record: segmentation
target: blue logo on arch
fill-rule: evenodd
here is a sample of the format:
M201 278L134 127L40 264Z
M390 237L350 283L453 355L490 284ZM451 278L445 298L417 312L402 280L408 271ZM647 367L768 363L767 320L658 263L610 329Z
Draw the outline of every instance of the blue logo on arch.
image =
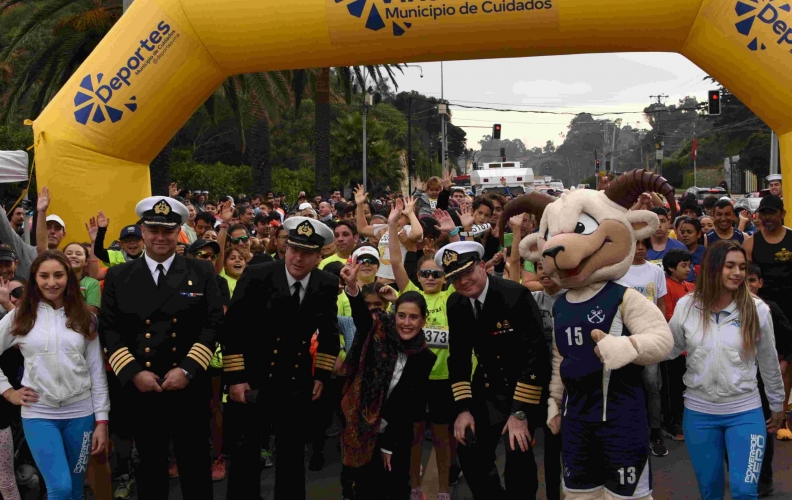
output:
M383 18L382 11L385 6L377 6L380 1L386 5L391 4L392 0L335 0L336 4L347 2L346 8L351 16L365 20L365 28L374 31L380 31L388 26ZM397 37L402 36L413 24L405 21L401 24L391 20L392 35Z
M75 95L74 100L74 105L77 109L73 112L77 122L85 126L90 121L97 123L102 123L109 119L113 124L122 119L124 111L115 107L108 105L108 102L112 96L112 93L102 89L109 89L106 85L99 87L104 77L103 73L97 73L95 81L90 74L84 77L80 84L80 88ZM129 97L130 102L123 104L131 113L137 110L136 96Z
M735 12L740 19L735 25L737 32L749 39L747 46L750 51L765 51L769 44L775 43L779 45L785 44L792 45L792 29L789 25L789 16L783 15L792 12L792 6L784 0L779 1L771 0L737 0L735 7ZM786 16L788 21L781 19ZM780 38L776 39L779 34Z

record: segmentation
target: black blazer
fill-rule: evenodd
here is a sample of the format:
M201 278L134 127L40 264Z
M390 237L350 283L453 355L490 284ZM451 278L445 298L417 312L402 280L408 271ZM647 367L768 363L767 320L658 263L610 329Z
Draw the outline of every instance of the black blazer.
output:
M299 309L295 309L287 279L285 261L280 260L247 267L237 284L225 319L223 343L224 381L228 384L250 383L252 387L276 387L290 391L310 389L314 380L328 380L340 351L339 331L337 312L338 278L329 273L316 269L312 271ZM315 372L312 375L311 338L318 330L318 343ZM268 327L254 326L253 318L262 315L270 319Z
M158 289L144 257L109 268L106 274L101 307L98 318L100 339L105 349L110 364L122 384L126 384L134 375L143 370L151 371L161 377L174 367L180 366L194 376L204 374L216 348L216 336L219 332L223 316L221 298L213 268L210 263L175 255L162 286Z
M447 301L447 311L449 322L449 373L457 411L467 411L475 401L494 397L511 402L511 411L525 411L535 421L544 410L551 365L543 333L541 316L537 305L528 289L521 284L490 276L489 286L480 317L476 318L469 298L456 293L452 294ZM472 353L477 356L478 364L471 385Z
M401 376L393 391L387 399L381 412L381 416L387 423L384 433L379 434L378 446L392 452L397 448L410 448L413 438L414 423L424 421L428 394L429 375L436 361L436 354L427 349L408 357ZM366 306L361 292L355 297L349 297L352 313L356 328L356 335L370 335L373 323L373 319ZM418 335L424 335L423 331Z

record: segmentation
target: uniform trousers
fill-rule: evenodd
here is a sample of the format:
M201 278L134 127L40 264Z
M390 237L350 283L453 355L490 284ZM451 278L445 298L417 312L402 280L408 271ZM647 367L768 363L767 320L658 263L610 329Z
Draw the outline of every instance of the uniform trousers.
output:
M208 379L200 377L192 381L183 390L140 393L131 382L127 388L134 405L135 420L134 425L135 442L140 456L140 463L135 473L139 498L150 500L167 500L169 496L169 444L173 441L175 455L181 479L180 483L183 498L193 500L213 500L209 431L209 399L211 392Z
M347 468L345 475L354 480L355 486L354 490L356 499L367 500L410 500L411 439L407 439L403 439L393 447L391 458L391 470L386 470L383 464L382 455L378 446L374 452L371 462L365 466L356 468Z
M239 427L246 436L233 456L232 465L229 473L228 498L236 500L258 500L260 492L260 461L261 443L268 441L269 437L261 434L271 428L274 433L276 454L274 498L278 500L302 500L306 499L304 449L307 436L311 435L312 425L310 411L312 380L310 385L292 390L286 389L261 389L255 404L245 406L234 412L238 421L234 425Z
M486 400L475 400L470 410L475 420L475 443L466 445L459 444L457 451L466 481L476 500L519 500L535 499L538 488L537 467L529 439L529 450L523 453L517 445L512 451L508 441L508 432L502 436L503 429L511 413L512 396L489 396ZM501 438L506 441L506 462L504 475L506 490L502 487L496 463L496 449ZM528 424L531 437L542 422L533 422L529 417ZM541 404L547 406L545 400Z

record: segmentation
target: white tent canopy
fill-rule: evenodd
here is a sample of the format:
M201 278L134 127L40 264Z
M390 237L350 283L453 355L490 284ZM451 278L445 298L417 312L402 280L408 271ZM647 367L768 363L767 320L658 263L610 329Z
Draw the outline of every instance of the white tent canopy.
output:
M29 157L27 151L0 151L0 183L6 183L23 182L28 180L28 175Z

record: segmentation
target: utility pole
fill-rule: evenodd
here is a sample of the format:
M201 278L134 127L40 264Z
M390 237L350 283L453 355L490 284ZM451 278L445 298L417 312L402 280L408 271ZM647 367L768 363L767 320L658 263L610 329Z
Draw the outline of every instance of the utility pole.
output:
M413 173L412 144L412 128L411 124L412 114L412 92L408 99L408 126L407 149L407 156L408 178L408 194L412 194L412 177Z
M664 156L664 138L661 130L660 117L659 113L656 115L655 122L657 126L657 132L655 137L656 151L656 166L655 170L657 174L662 174L662 167L661 167ZM656 99L658 107L657 112L667 110L664 103L664 99L668 98L668 95L661 94L657 95L651 95L649 98Z
M441 118L442 147L441 176L444 174L446 165L447 146L446 137L446 123L447 105L444 100L444 73L443 62L441 61L441 104L439 107Z
M771 133L771 148L770 157L769 174L779 174L779 146L778 137L773 130Z
M369 107L372 103L372 97L364 88L364 97L362 109L362 152L363 156L362 161L362 178L364 191L368 190L367 181L367 115Z
M693 123L694 127L694 144L696 148L694 151L693 159L693 163L694 181L693 186L698 186L697 181L697 145L696 126L696 122L695 119Z

